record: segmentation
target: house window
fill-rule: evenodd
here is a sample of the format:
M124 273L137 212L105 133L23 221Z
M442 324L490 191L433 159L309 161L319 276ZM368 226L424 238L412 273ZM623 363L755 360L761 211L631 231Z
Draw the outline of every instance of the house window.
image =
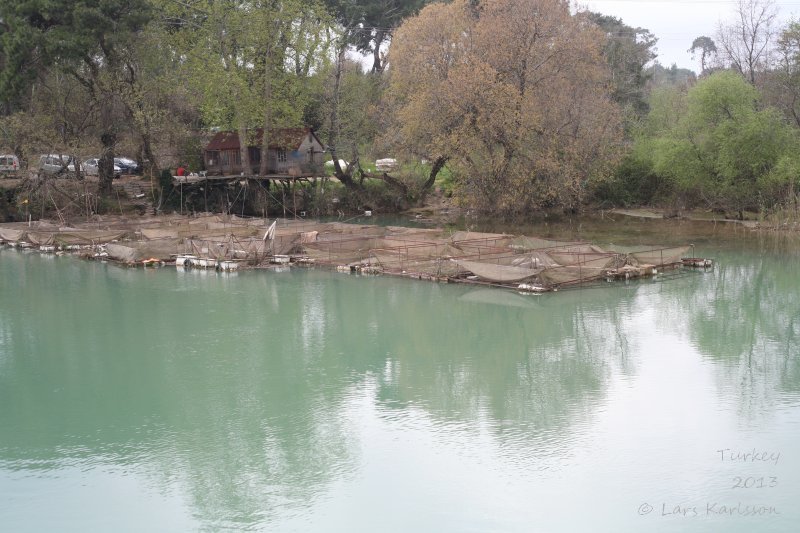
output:
M285 162L287 161L287 157L286 150L281 149L277 151L277 161L280 162Z

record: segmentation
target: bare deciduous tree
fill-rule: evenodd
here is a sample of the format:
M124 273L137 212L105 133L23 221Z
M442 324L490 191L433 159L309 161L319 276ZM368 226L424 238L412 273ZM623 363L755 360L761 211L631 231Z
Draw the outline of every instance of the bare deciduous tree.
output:
M738 0L734 22L728 24L720 23L717 31L718 53L722 61L742 74L751 84L755 85L759 71L764 71L769 64L772 43L775 33L774 23L777 16L777 8L773 0Z

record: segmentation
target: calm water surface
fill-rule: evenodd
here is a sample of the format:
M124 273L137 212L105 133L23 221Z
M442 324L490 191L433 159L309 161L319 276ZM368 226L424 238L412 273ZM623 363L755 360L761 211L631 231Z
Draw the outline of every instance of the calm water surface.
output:
M277 531L346 532L798 531L800 488L800 243L796 238L761 236L698 225L626 221L624 226L541 227L530 231L624 244L696 241L699 253L718 260L714 271L537 296L522 296L513 292L309 270L221 274L132 269L0 249L0 528L4 531Z

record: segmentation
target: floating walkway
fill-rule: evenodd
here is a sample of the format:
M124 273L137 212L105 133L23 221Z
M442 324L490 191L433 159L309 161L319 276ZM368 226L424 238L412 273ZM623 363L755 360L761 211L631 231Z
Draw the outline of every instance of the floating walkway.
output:
M527 236L460 231L294 220L251 219L218 215L187 217L175 216L146 219L110 218L68 227L45 222L0 224L0 242L8 246L34 249L44 253L76 253L88 259L111 261L124 265L147 267L173 265L179 268L215 269L228 272L250 268L284 268L288 266L321 266L345 272L391 275L436 281L488 285L536 293L601 281L612 281L655 276L661 271L685 267L711 268L712 260L694 257L691 245L675 247L646 246L631 248L605 249L588 242L559 241Z

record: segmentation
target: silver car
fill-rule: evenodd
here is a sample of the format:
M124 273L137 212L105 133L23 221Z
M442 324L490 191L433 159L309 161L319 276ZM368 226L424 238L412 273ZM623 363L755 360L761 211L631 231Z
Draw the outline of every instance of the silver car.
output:
M84 161L82 165L84 173L88 176L95 176L99 175L99 158L92 158ZM120 177L122 173L122 169L115 163L113 171L113 176L115 179Z
M60 154L49 154L47 155L41 155L39 159L38 169L40 174L59 175L73 173L75 172L74 163L72 156Z

